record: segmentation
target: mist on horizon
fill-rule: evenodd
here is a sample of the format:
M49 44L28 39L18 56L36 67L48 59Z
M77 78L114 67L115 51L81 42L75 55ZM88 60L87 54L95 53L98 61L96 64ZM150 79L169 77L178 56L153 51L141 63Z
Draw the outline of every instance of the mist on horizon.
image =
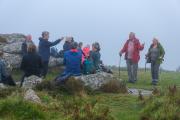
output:
M164 64L163 62L162 67L165 69L172 70L176 70L180 64L180 58L178 53L179 49L180 41L180 37L179 33L180 29L180 0L150 0L152 1L146 0L105 0L74 0L76 1L68 0L4 0L0 0L0 15L1 13L0 26L1 26L0 33L16 33L31 34L33 37L33 41L38 45L38 39L41 35L42 31L46 30L50 32L50 42L63 36L73 36L77 42L83 41L84 45L92 43L96 41L101 44L101 51L102 59L106 65L118 65L119 58L118 53L128 38L129 32L135 32L137 37L141 43L145 43L145 49L141 53L141 59L139 63L139 67L144 67L145 63L145 56L152 41L153 37L157 37L163 46L166 52ZM62 50L62 43L56 47ZM126 66L125 60L122 61L122 66Z

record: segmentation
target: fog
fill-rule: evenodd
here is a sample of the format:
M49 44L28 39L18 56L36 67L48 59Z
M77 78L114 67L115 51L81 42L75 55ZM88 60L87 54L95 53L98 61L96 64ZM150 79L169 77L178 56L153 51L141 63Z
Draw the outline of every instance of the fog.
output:
M0 0L0 33L17 33L30 34L33 36L33 40L38 46L38 37L40 37L42 31L46 30L50 32L50 41L54 41L62 36L73 36L77 42L82 41L84 45L94 43L92 42L98 41L101 45L102 51L101 49L102 59L106 65L118 65L119 58L118 53L120 49L128 38L129 31L135 32L137 37L141 43L145 43L145 49L141 53L141 59L139 63L139 67L144 67L145 62L144 57L149 47L152 42L153 37L157 37L163 46L166 52L165 60L162 65L163 69L174 70L180 65L180 57L178 52L180 44L180 1L178 0ZM56 47L62 49L62 43ZM122 66L126 65L124 59L122 62Z

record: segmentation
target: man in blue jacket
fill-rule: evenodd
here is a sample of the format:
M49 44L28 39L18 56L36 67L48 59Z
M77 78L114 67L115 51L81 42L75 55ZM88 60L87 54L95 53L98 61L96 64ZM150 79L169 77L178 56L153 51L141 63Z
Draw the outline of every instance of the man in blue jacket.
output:
M43 32L42 33L42 37L39 38L40 42L39 40L39 50L38 50L40 57L41 55L43 65L42 72L42 74L41 75L45 78L48 71L48 66L50 55L50 47L54 46L61 42L64 38L64 37L61 38L53 42L48 41L49 37L49 32L45 31Z
M62 75L58 76L56 79L57 82L63 83L71 76L80 76L81 74L81 65L82 53L76 48L78 48L78 44L77 42L73 42L72 45L72 46L71 50L65 52L64 55L64 60L65 70Z

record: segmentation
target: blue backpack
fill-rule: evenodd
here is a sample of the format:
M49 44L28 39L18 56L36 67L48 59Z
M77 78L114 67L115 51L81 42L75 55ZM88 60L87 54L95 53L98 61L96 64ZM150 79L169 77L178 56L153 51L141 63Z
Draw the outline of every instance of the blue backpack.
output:
M85 59L84 63L83 64L83 73L86 74L93 74L95 71L95 69L92 61L88 59Z

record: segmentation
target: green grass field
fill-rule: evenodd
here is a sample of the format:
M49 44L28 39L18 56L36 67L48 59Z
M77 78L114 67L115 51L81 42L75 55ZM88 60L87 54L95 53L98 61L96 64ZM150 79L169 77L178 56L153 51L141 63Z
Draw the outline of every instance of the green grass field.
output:
M95 100L99 101L98 102L98 105L108 107L110 110L110 115L116 120L138 120L140 119L140 115L143 108L142 101L138 101L138 96L134 96L126 94L118 94L100 93L96 93L98 94L90 95L86 95L85 97L79 98L77 98L81 100L79 101L91 102ZM45 91L37 91L38 95L42 98L43 103L47 105L46 107L35 107L31 108L36 110L36 114L40 116L41 119L56 120L70 120L70 118L64 117L62 107L63 101L67 101L74 98L74 96L73 95L69 95L63 94L58 97L53 98ZM176 85L179 89L180 87L180 73L172 72L162 72L160 76L160 80L158 86L157 84L157 88L166 91L170 85ZM138 79L137 83L133 84L127 83L128 88L139 88L144 89L151 90L155 87L151 85L151 81L150 72L139 71L138 74ZM46 79L47 80L53 80L58 74L59 69L55 69L57 70L50 71ZM2 117L1 118L1 114L0 115L0 119L8 119L6 120L15 119L22 119L19 114L22 113L15 112L19 115L15 116L11 114L9 115L14 116L11 118L7 113L7 117L6 115ZM17 71L13 73L13 76L16 80L17 81L21 78L20 73L21 72ZM121 71L121 79L127 81L127 72L125 71ZM2 107L3 100L8 101L7 99L11 99L12 97L14 100L14 96L10 96L9 98L1 98L0 96L0 108L1 106ZM115 72L114 76L118 76L118 72ZM18 109L13 109L16 111L20 110L22 108L16 108ZM32 107L25 106L28 107L23 109L25 110ZM46 118L42 117L45 113ZM1 107L0 109L0 113L1 112ZM79 103L77 104L81 104L83 103ZM43 112L41 115L41 111ZM15 94L19 95L18 93Z

